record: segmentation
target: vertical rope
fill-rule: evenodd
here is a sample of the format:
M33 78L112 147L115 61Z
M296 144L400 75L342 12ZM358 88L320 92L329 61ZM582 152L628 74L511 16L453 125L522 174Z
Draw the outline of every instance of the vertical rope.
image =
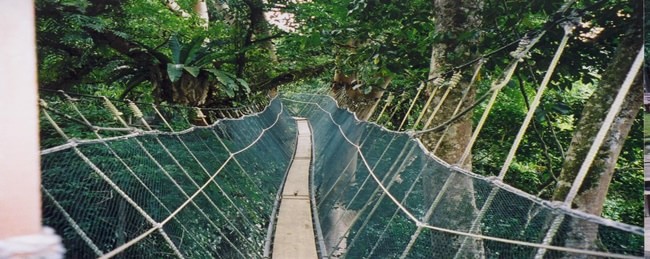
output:
M417 102L419 98L419 96L425 87L425 85L423 82L418 88L418 89L415 96L401 122L398 128L398 131L401 130L404 125L408 119L409 115L412 110L414 106ZM435 92L438 88L435 88L437 89L433 91Z
M248 241L248 246L253 246L252 241L247 238L239 230L228 218L223 212L212 200L205 192L200 192L226 221L240 236L243 240ZM190 200L193 206L197 208L199 211L208 221L236 251L243 256L243 254L232 241L229 240L220 229L220 227L210 219L206 213L192 200ZM189 175L187 171L178 161L157 136L155 138L158 143L168 155L193 183L197 187L199 187ZM147 153L151 160L155 162L167 175L170 179L188 199L190 198L185 192L147 150L141 142L136 139L136 143ZM123 125L129 127L121 117L122 113L118 111L112 103L107 98L103 97L108 108L113 114ZM208 176L210 175L202 164L189 148L178 135L175 135L179 142L180 142ZM171 241L164 232L161 232L166 240ZM142 116L140 118L144 125L148 125ZM163 120L168 127L173 131L171 127L163 117ZM158 114L162 117L162 114L154 107ZM140 110L134 105L136 109L134 112ZM172 241L171 245L174 245Z
M248 241L248 246L255 246L235 225L207 194L203 191L202 194L219 215L223 217L226 221L242 239ZM198 188L199 186L190 175L188 171L178 160L160 139L156 136L154 137L156 141L162 148L167 155L192 183L192 184ZM187 198L190 198L181 187L176 182L162 165L158 164L151 154L147 151L145 146L138 140L135 141L158 166ZM247 225L252 229L256 229L254 226L244 214L240 208L236 205L225 191L221 187L216 181L215 185L218 189L241 215ZM221 231L219 226L211 220L208 216L196 203L192 202L192 203L209 222L217 229L230 245L241 253L237 248ZM178 141L179 141L208 176L210 176L210 174L207 170L184 142L178 135L175 135ZM168 128L174 133L174 129L167 123L167 121L158 110L154 107L159 116L161 116ZM142 123L146 125L146 121L141 116Z
M563 203L563 206L570 208L572 203L576 196L597 154L600 149L609 130L610 129L615 118L622 108L622 105L644 61L644 47L642 46L634 60L617 95L614 100L589 150ZM548 245L553 239L565 216L561 215L556 218L544 239L543 245ZM547 249L539 249L535 258L543 258L543 257Z
M376 117L375 122L378 124L382 116L387 108L392 102L394 98L394 96L392 92L390 92L381 110L380 111L379 115Z
M46 188L41 185L41 189L45 195L45 197L49 198L57 209L63 216L66 221L70 224L72 228L97 256L101 256L104 254L94 243L72 217L60 204Z
M395 105L393 111L392 111L387 119L387 122L391 122L393 118L396 114L398 111L400 107L406 99L406 95L407 93L405 90L400 96L400 98L396 104Z
M386 197L391 194L385 191L380 188L379 183L370 197L374 197L377 193L381 192L382 193L373 206L371 210L365 218L361 225L359 229L351 240L348 249L352 248L372 217L378 209L380 205ZM409 159L400 159L398 158L392 165L381 182L383 183L388 177L392 177L385 189L390 189L397 179L396 175L399 173L404 171L408 163L410 163ZM360 216L365 210L370 203L367 203L363 208L357 215L354 220L352 226L360 219ZM407 153L401 153L408 157L417 149L413 145ZM370 170L368 176L369 177L373 175L372 170ZM350 227L347 232L351 231ZM401 163L397 163L398 160ZM402 202L399 203L401 206Z
M564 26L565 33L556 51L541 83L533 100L530 104L529 110L519 130L498 176L499 179L503 180L507 171L513 160L522 139L534 115L537 108L541 102L542 97L547 86L550 81L551 77L560 58L561 57L570 36L575 27L571 25L572 26Z
M427 100L414 124L412 128L415 130L416 128L417 130L417 126L423 118L427 111L432 101L435 96L438 89L443 83L443 78L441 77L437 77L432 83L432 85L434 89L432 93L431 92Z
M545 33L545 30L537 34L531 41L523 39L520 41L520 45L517 50L510 54L514 57L514 59L506 70L504 77L501 81L493 83L491 89L493 93L473 133L471 138L468 143L463 154L457 163L457 164L462 165L469 156L473 146L491 110L494 105L497 96L505 85L506 86L512 77L517 67L518 63L522 61L526 56L530 50L539 40Z
M452 183L451 179L456 176L456 173L452 172L445 181L444 185L442 186L440 191L439 191L431 205L426 212L421 222L427 223L430 219L435 209L442 200L442 198ZM417 239L423 230L423 226L417 226L415 233L412 235L410 240L400 256L400 259L404 259L410 252Z
M600 128L590 148L571 188L564 202L564 206L570 206L578 192L588 172L590 167L594 160L616 116L622 108L622 105L627 95L638 72L643 64L644 52L644 46L639 51L625 79Z
M454 111L450 117L453 117L457 115L465 101L471 89L478 79L483 65L486 62L485 59L481 59L477 64L474 72L469 84L465 89L461 98L457 104ZM440 146L445 137L449 130L447 126L439 138L433 150L429 151L435 155L437 150Z
M424 126L424 128L428 128L439 110L446 99L451 90L457 86L462 76L460 72L456 72L452 77L448 85L447 89L443 95L432 113L429 117Z
M537 91L537 93L530 105L528 113L523 122L512 146L497 178L500 182L503 180L509 167L513 160L514 156L530 122L534 115L537 108L541 102L541 99L548 83L561 56L571 34L574 28L573 26L564 26L565 33L545 74L544 78ZM480 223L487 212L498 192L499 188L497 187L493 187L477 216L473 221L469 232L472 233L476 232L480 226ZM454 258L458 258L461 254L467 244L469 237L464 237L460 247Z

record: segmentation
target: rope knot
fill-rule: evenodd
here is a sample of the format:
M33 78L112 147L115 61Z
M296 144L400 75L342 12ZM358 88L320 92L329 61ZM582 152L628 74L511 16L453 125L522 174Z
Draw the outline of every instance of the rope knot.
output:
M133 113L136 118L143 118L144 116L142 112L137 105L133 102L129 100L128 103L129 108L131 109Z
M439 86L443 84L444 82L444 78L442 77L439 77L435 78L433 82L431 83L435 86Z
M39 105L44 108L47 108L48 107L48 103L44 100L43 99L39 99Z
M205 116L204 114L200 108L196 107L195 106L196 117L200 119L202 119L206 118L206 114Z
M449 88L453 88L458 85L459 81L461 80L462 76L460 72L456 71L452 76L449 82Z
M563 22L560 24L563 28L566 36L572 34L576 27L580 25L582 22L582 18L574 11L567 17L567 21Z
M512 52L509 54L520 62L524 59L529 57L528 53L527 48L531 41L528 36L529 35L526 35L519 41L518 46L516 50Z
M123 113L119 111L109 99L103 96L102 97L104 101L104 104L110 112L117 117L118 117L124 114Z

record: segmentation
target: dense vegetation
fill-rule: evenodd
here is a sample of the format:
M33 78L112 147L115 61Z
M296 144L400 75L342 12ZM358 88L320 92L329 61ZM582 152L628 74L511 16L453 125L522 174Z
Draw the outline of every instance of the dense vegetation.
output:
M504 48L487 59L476 88L478 96L487 91L491 81L499 78L511 57L508 53L517 47L511 44L527 33L544 29L548 31L516 72L514 78L503 91L475 148L472 164L475 172L491 176L498 172L527 109L528 101L534 94L563 33L560 25L570 13L555 14L564 1L532 0L483 1L480 27L467 31L439 34L432 16L435 1L424 0L402 1L356 0L311 1L207 0L209 24L193 12L195 0L164 1L160 0L37 0L36 4L40 86L48 90L62 90L149 102L170 103L207 107L237 106L257 99L280 86L291 84L329 85L334 77L335 87L355 87L362 95L386 91L396 96L390 112L377 119L378 111L371 118L391 128L398 128L420 84L428 78L432 44L467 42L473 43L469 48L445 53L447 59L459 64L466 63L464 52L480 55ZM599 90L598 83L624 37L638 33L641 1L601 1L581 0L572 6L582 18L573 35L528 133L505 182L546 199L552 198L567 150L588 98ZM642 119L639 113L623 146L604 207L603 216L637 225L642 225ZM412 125L427 98L421 97L406 125ZM287 20L270 23L266 14L280 15ZM472 66L468 65L458 71L471 75ZM474 111L474 120L478 120L483 106ZM176 3L181 9L169 8L170 1Z

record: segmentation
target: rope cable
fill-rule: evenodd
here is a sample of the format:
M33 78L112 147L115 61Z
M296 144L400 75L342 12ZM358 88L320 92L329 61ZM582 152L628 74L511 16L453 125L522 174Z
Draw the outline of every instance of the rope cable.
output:
M529 110L518 132L502 167L498 176L499 179L503 180L508 169L513 161L514 157L524 135L537 109L541 102L543 95L560 58L561 57L574 28L573 24L568 24L564 26L565 33L555 53L535 96L529 106Z
M429 94L429 96L416 120L412 128L413 130L417 130L417 126L420 122L424 116L428 109L428 108L432 101L435 96L435 95L437 88L435 88L433 93ZM438 78L440 80L434 80L432 83L435 87L442 84L442 79Z
M460 109L465 102L470 92L470 90L476 82L480 74L481 69L486 60L477 63L477 64L473 75L468 85L465 89L462 96L458 102L451 116L452 119L458 114ZM445 127L445 129L441 135L438 139L436 144L431 153L435 154L442 143L447 134L449 130L449 127Z
M430 127L429 126L436 115L442 106L442 105L446 100L448 96L452 89L456 87L459 82L461 78L461 73L457 72L451 77L449 84L448 82L447 88L445 92L438 102L438 103L432 112L428 119L424 125L424 128Z
M622 105L633 83L635 78L643 64L644 58L644 47L642 46L637 55L629 71L626 76L624 81L607 114L590 148L571 187L564 202L566 206L570 206L577 194L601 146L616 116L622 108Z
M479 121L472 134L471 138L467 144L464 153L456 164L462 165L469 156L473 146L476 141L481 130L490 112L496 101L497 96L503 87L507 85L516 70L518 63L522 61L524 57L528 54L530 50L540 39L544 35L545 31L542 31L529 41L520 41L520 45L517 50L511 53L514 58L506 71L502 80L497 82L494 82L492 87L494 90Z
M409 115L412 110L414 106L417 102L419 98L419 96L425 87L425 84L421 84L418 88L415 96L401 122L398 128L398 132L400 130L408 119ZM437 91L438 88L437 86L434 90L434 94L436 90Z
M376 122L380 122L379 121L387 108L392 102L394 98L394 96L392 92L390 92L385 103L382 108L379 114L375 120Z

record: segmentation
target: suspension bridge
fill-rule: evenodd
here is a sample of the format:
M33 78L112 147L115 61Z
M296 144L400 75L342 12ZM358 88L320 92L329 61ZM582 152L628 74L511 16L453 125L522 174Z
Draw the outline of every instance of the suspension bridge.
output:
M261 258L293 258L297 255L310 255L300 258L386 258L466 258L470 257L545 258L586 255L616 258L638 258L643 252L643 229L589 215L555 203L547 202L509 186L497 178L480 176L444 162L429 153L411 133L390 131L376 124L358 120L354 114L339 107L333 98L320 94L286 93L273 100L260 112L250 107L235 111L148 107L129 102L117 103L105 98L73 98L65 94L41 103L43 117L67 142L42 150L42 181L44 225L52 227L62 236L67 257L100 257ZM569 243L566 236L590 229L598 231L599 239L591 244ZM93 132L94 139L81 140L69 137L61 126L70 129L82 124ZM91 125L83 107L105 105L105 114L93 114L96 123ZM191 124L191 116L206 122L212 117L216 122L208 126L192 126L179 132L175 128ZM464 194L451 191L451 187L470 180L474 190ZM182 125L172 125L171 119L180 114ZM238 118L227 118L227 114L242 114L251 113ZM468 214L448 214L463 211L475 211ZM295 116L307 118L296 123Z
M491 177L482 176L440 159L424 147L417 136L430 131L443 129L447 123L431 127L431 119L423 121L425 130L393 131L373 122L359 120L355 114L343 108L327 92L305 93L283 92L280 96L245 107L222 109L169 106L63 93L43 95L40 101L41 121L42 148L40 152L43 225L48 227L39 238L14 238L0 241L0 258L40 253L63 254L71 258L431 258L643 258L644 229L571 209L571 205L598 150L609 127L642 64L643 50L639 52L565 201L549 202L510 186L503 180L571 32L569 24L551 64L500 172ZM494 82L482 100L488 100L464 156L468 155L500 91L510 80L517 66L544 33L539 33L521 41L502 77ZM447 85L458 84L460 74L452 76ZM436 104L438 110L444 99L434 104L430 98L423 107ZM475 81L481 65L479 61L470 83ZM462 115L460 102L453 114ZM388 99L380 114L388 108Z

